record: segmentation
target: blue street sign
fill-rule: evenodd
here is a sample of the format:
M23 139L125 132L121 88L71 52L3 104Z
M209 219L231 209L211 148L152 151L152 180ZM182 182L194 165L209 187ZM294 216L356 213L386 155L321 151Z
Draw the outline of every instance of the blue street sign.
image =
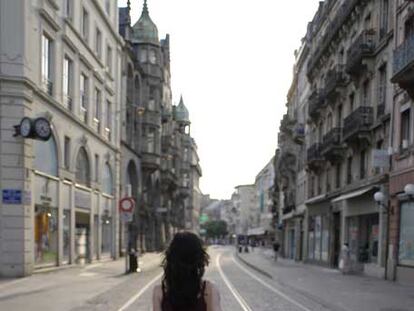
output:
M22 192L21 190L13 189L3 189L2 194L2 200L3 204L22 204Z

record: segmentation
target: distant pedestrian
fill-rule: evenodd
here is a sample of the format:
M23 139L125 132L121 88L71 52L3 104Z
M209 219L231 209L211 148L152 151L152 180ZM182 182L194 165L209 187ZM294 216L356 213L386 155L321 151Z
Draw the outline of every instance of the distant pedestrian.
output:
M349 245L348 243L344 243L344 244L341 251L341 258L339 264L339 268L342 273L345 274L349 273L351 269L351 265L350 254Z
M196 234L188 232L180 232L175 235L168 248L165 252L165 256L162 264L164 272L162 283L154 288L153 295L153 311L221 311L220 296L216 287L210 282L203 279L205 268L209 263L209 256L205 250L201 241Z
M281 245L277 242L274 242L273 244L274 256L276 262L277 259L279 250L280 246Z

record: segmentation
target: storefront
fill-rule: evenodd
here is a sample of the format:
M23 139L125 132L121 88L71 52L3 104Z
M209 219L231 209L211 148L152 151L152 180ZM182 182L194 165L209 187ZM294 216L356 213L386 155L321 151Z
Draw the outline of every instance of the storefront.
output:
M75 191L75 262L79 264L83 264L88 262L92 259L91 252L91 228L90 224L91 220L91 195L90 190L86 189L76 188Z
M315 263L323 265L331 265L331 235L332 223L331 225L332 214L330 204L323 194L319 199L318 197L307 201L308 209L306 222L307 224L307 261L311 263Z
M103 199L101 218L101 234L102 238L101 247L101 257L105 258L111 257L112 251L113 239L112 234L113 230L112 229L113 225L112 210L113 199L106 196L102 197L102 201Z
M351 262L351 271L355 273L362 273L380 278L385 277L385 258L386 236L386 219L385 215L374 200L373 195L380 187L369 186L343 195L337 198L332 201L333 205L342 212L342 228L341 245L348 244Z

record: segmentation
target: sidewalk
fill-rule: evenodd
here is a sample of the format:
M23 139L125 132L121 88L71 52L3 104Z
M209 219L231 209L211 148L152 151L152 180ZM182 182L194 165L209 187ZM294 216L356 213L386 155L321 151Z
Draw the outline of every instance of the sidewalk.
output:
M0 278L0 290L4 287L14 284L17 284L25 281L36 275L42 274L46 274L51 275L58 273L62 274L66 270L74 270L87 271L99 267L105 267L111 270L118 271L118 269L120 273L125 273L125 257L121 257L116 260L108 259L100 261L96 261L90 264L80 265L75 264L73 265L69 265L59 266L35 270L32 276L17 278ZM161 264L160 253L154 253L150 252L146 253L139 257L139 267L142 271L146 271L151 270L155 268Z
M277 262L274 261L272 250L257 248L252 252L239 254L237 252L237 257L243 262L270 278L281 286L295 291L327 305L337 306L339 309L361 311L361 310L374 311L405 311L414 310L414 286L403 286L389 281L363 276L347 275L343 275L340 271L323 267L300 263L278 258Z

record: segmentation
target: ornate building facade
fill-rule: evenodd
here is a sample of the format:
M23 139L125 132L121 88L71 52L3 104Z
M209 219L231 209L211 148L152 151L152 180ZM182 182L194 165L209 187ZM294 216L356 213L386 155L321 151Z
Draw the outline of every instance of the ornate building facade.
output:
M123 153L125 160L123 166L126 178L123 177L124 189L131 185L133 195L137 203L137 208L133 224L129 230L132 234L131 238L132 246L142 250L161 250L174 232L183 229L196 230L198 223L198 213L200 206L198 197L201 172L196 145L190 134L190 124L189 113L181 97L179 104L175 106L172 101L170 61L170 40L167 34L165 39L159 40L157 27L150 17L147 4L145 0L142 13L137 22L132 27L130 17L130 2L126 8L120 8L120 31L126 42L124 52L126 61L124 71L126 75L126 90L123 126L125 133L125 149L134 151L133 163L127 156L128 152ZM136 185L131 183L130 170L132 162L137 180Z
M297 54L293 84L288 96L288 113L282 121L276 165L277 190L275 196L280 212L278 218L283 238L285 256L299 260L336 267L338 265L341 246L345 243L349 244L353 270L384 278L386 265L388 216L376 203L373 198L374 192L388 193L389 164L386 160L390 145L390 115L393 104L393 88L390 79L392 67L394 3L390 1L342 1L328 0L321 3ZM300 82L305 76L308 80Z
M3 197L0 209L0 276L23 276L31 274L35 268L90 262L107 257L118 258L118 214L120 155L120 75L122 38L117 33L118 17L117 7L108 1L0 1L0 17L2 24L0 31L0 84L1 134L0 151L2 159L0 173ZM52 136L46 141L27 139L15 134L14 127L25 117L32 118L45 117L52 126Z

